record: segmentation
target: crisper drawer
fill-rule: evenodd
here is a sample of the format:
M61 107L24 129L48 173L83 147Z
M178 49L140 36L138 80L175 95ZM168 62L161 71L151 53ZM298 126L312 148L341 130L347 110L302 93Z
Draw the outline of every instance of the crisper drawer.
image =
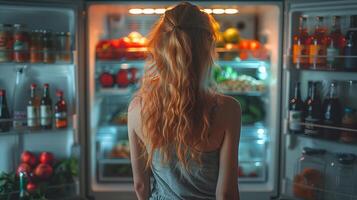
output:
M99 182L132 182L132 171L129 157L130 155L127 131L127 126L118 126L110 125L100 127L97 134L97 175Z
M267 175L267 166L266 161L267 147L268 141L267 130L262 123L257 123L249 125L243 125L241 132L241 136L239 150L239 163L238 170L239 182L243 183L246 182L265 182Z

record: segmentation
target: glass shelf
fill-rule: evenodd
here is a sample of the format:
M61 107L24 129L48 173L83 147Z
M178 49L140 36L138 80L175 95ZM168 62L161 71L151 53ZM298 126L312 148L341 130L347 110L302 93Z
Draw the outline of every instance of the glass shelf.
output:
M292 58L292 56L290 55L285 55L289 60L290 62L287 64L289 65L288 69L302 70L317 71L336 72L357 72L357 66L355 66L352 68L345 68L343 61L339 61L342 63L338 64L332 68L327 65L327 64L324 66L318 66L314 67L313 65L309 64L296 64L291 62ZM357 59L357 55L355 56L335 56L333 57L339 59L352 58ZM303 58L307 59L313 57L308 55L306 56L301 56L297 58ZM320 58L327 59L327 57L327 56L314 56L314 58ZM332 58L330 57L328 57L328 58Z
M357 199L357 195L353 195L340 192L337 192L320 188L314 187L301 183L297 183L288 178L284 178L286 179L283 179L283 183L285 191L281 191L284 193L283 197L288 199L291 200L301 200L306 198L295 197L297 195L309 197L311 198L309 199L316 199L313 197L317 197L318 196L323 198L320 199L326 199L324 197L328 196L329 198L327 199L338 200L342 199L345 200L355 200Z
M113 66L113 65L117 66L118 65L124 68L127 64L128 66L143 67L145 65L146 61L144 60L97 60L96 63L96 67L102 67Z
M239 95L246 96L254 96L258 97L261 96L266 95L266 92L264 91L260 92L262 91L222 91L220 92L226 95L233 96Z
M57 134L66 132L70 131L74 131L75 130L71 127L60 129L55 128L49 129L34 129L32 130L25 127L26 128L15 129L9 130L11 131L4 132L0 132L0 136L16 135L21 134L46 134L50 133L53 134Z
M125 164L129 165L131 164L130 159L126 158L102 158L97 161L101 164Z
M226 60L219 60L215 61L215 65L216 64L219 66L230 66L236 69L242 68L249 69L254 69L265 68L269 67L269 63L268 65L267 61L253 60L244 60L244 61L237 59L239 60L224 61Z
M129 96L133 94L133 91L135 91L135 89L129 86L130 87L122 88L115 87L109 88L101 88L98 90L96 92L99 97L108 96Z

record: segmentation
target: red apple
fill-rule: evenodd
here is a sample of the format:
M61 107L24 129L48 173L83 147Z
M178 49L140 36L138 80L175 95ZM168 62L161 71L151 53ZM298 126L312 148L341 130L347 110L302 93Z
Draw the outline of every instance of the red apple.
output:
M117 74L116 79L116 81L119 87L127 87L129 84L130 83L128 75L128 70L124 69L120 69Z
M113 87L114 85L114 79L115 79L113 75L108 72L104 72L100 75L99 80L99 81L102 87L104 88Z
M32 169L30 165L26 163L21 163L18 167L16 172L18 172L15 174L19 175L20 173L21 172L22 172L28 175L31 173Z
M52 153L48 152L42 152L39 157L39 159L40 163L52 165L54 161L54 155Z
M37 190L37 185L35 183L31 182L29 182L28 184L27 182L26 189L29 193L31 193Z
M40 164L36 167L36 168L34 172L35 176L43 180L47 179L51 176L53 172L53 168L50 165L42 163Z
M21 161L24 163L26 163L33 167L36 166L37 162L36 156L32 153L29 151L24 151L21 155Z

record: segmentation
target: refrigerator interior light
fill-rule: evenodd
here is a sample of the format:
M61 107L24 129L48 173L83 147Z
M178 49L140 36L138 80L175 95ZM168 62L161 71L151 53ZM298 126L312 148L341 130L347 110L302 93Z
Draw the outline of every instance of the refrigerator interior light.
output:
M260 166L262 165L261 162L255 162L255 166L259 167Z
M214 14L224 14L225 12L225 10L223 9L213 9L212 12Z
M143 12L143 10L141 9L133 8L135 9L130 9L129 12L131 14L142 14Z
M226 14L235 14L239 13L239 10L230 8L231 9L225 9L224 12Z
M154 13L155 11L155 14L161 14L165 13L166 9L162 8L158 8L160 9L155 9Z
M144 9L143 10L143 14L154 14L155 12L155 10L151 8L146 8Z
M212 9L203 9L203 11L209 14L212 14Z

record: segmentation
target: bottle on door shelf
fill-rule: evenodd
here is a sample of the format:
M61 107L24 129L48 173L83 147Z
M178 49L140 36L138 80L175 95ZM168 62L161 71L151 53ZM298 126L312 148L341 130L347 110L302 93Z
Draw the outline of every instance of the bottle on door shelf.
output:
M304 134L314 136L321 136L320 128L319 128L313 125L320 124L321 124L321 102L318 95L317 86L318 82L311 82L311 87L309 91L309 94L310 98L306 101L305 105L306 111L305 109L306 114L305 119L305 125Z
M50 97L49 88L49 84L46 83L45 85L44 83L43 96L41 100L40 111L40 118L41 118L40 122L40 126L45 129L51 129L52 127L52 101Z
M327 29L324 24L324 18L320 16L316 17L316 22L315 29L314 33L310 36L308 40L309 48L309 63L310 67L314 69L324 67L326 64L326 50L328 41L327 30Z
M55 124L56 128L65 128L68 126L67 113L67 105L64 99L63 91L59 90L56 93L56 94L58 97L59 98L56 104L55 105Z
M307 114L307 106L309 101L311 101L312 95L311 97L312 93L312 89L313 81L308 81L308 91L307 96L304 102L304 113L303 118L306 118Z
M27 62L29 59L29 45L30 41L28 33L26 30L25 26L20 24L14 24L14 33L13 40L14 38L13 47L13 61L19 63Z
M345 69L350 70L357 70L357 15L352 15L350 18L350 27L347 32L346 35L346 45L344 49L344 55L346 56L344 60L345 64L344 62Z
M341 25L340 21L341 17L339 16L333 16L332 21L332 29L329 36L329 43L330 43L327 49L327 67L330 69L334 69L341 68L343 61L344 60L337 56L339 56L343 55L344 48L346 44L346 40L344 36L341 31Z
M341 104L337 96L337 83L333 81L330 85L329 95L326 98L323 103L323 124L329 126L339 127L341 124L342 109ZM338 139L340 134L338 130L329 128L324 128L324 137L330 139Z
M6 91L2 89L0 89L0 120L9 120L10 118L10 113L7 102L6 97ZM0 121L0 132L6 132L10 130L11 125L11 121Z
M38 128L40 125L40 100L36 94L36 84L31 84L30 90L31 88L31 94L27 107L27 126L30 128Z
M357 117L356 110L352 108L348 107L345 107L344 112L344 114L342 118L342 127L345 128L351 129L355 129L355 131L351 131L345 130L341 131L341 133L340 140L347 143L353 143L357 142Z
M293 38L293 53L292 51L293 57L293 64L297 65L296 66L296 68L305 68L308 63L308 54L307 43L306 43L309 36L307 30L307 24L306 26L307 21L307 17L305 16L300 16L299 21L299 30L298 34L294 35Z
M303 118L303 103L301 99L300 86L300 82L297 82L295 86L294 95L294 97L290 100L289 107L289 115L288 113L289 119L289 130L294 133L297 133L302 131L302 127L301 123Z

